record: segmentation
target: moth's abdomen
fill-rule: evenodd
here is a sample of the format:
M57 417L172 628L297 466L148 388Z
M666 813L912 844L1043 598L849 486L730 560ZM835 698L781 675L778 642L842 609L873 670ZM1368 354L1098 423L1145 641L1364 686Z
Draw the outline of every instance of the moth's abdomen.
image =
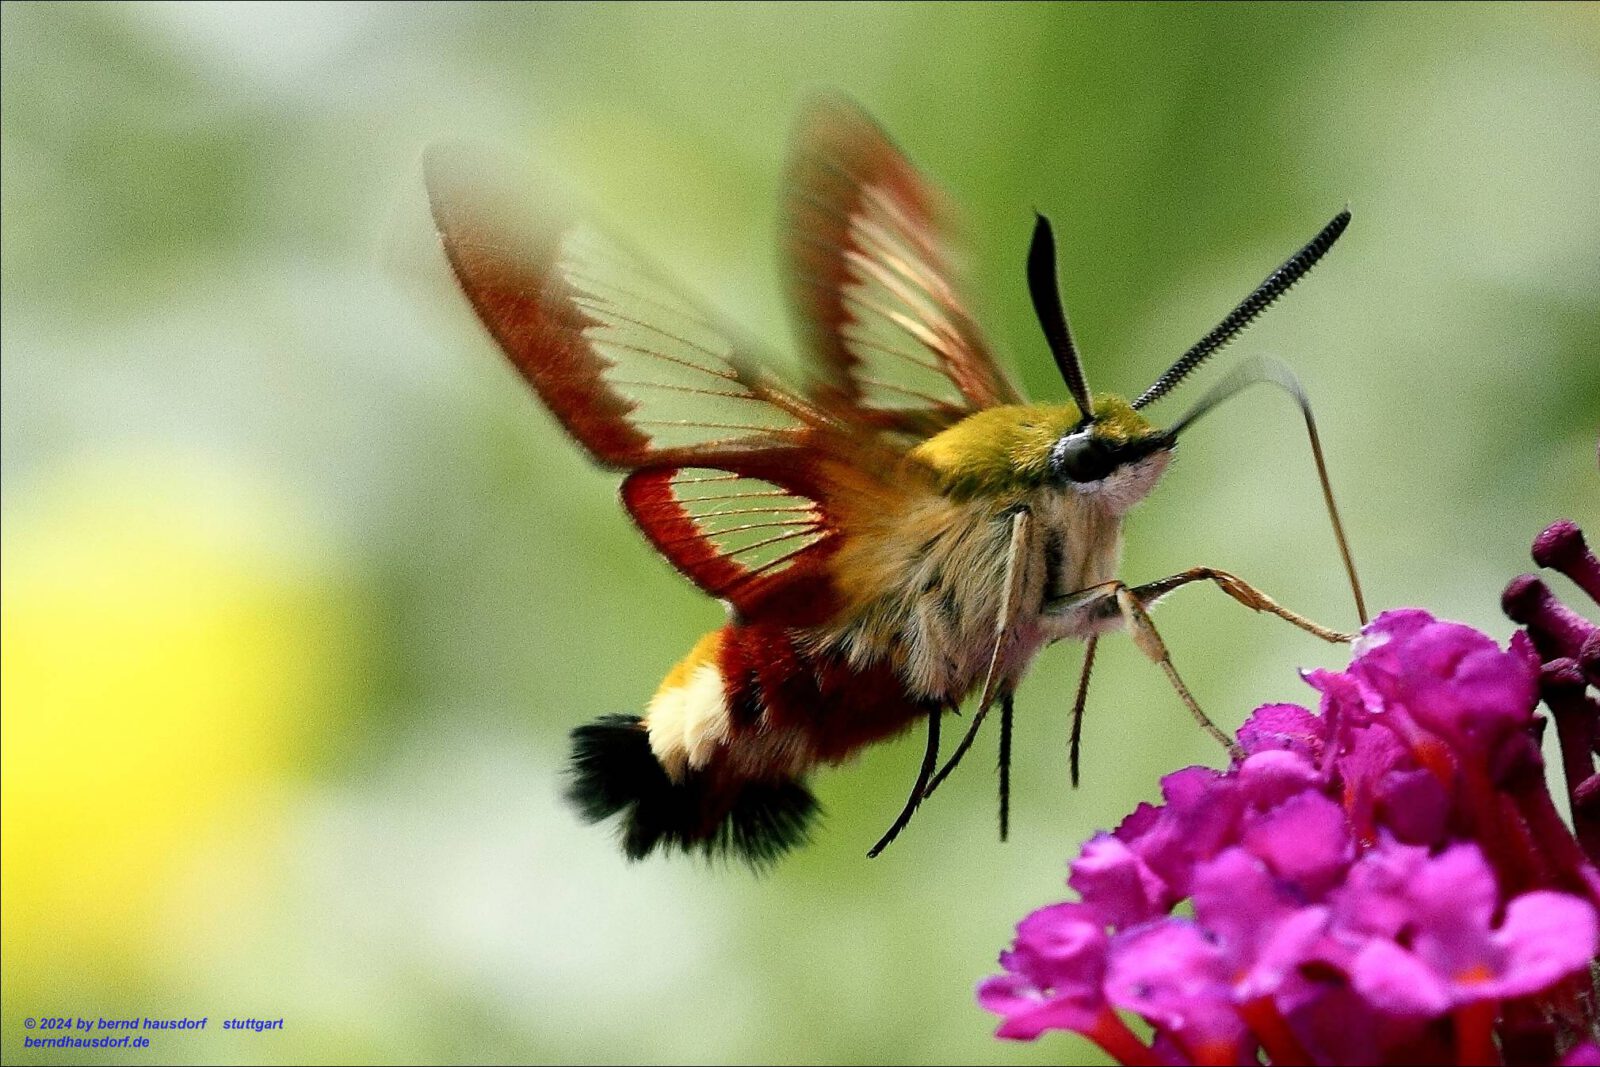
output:
M817 764L840 762L864 745L899 732L933 709L929 703L910 699L889 668L859 671L834 656L812 652L796 632L779 626L731 624L704 637L666 677L642 717L610 715L574 730L570 797L590 822L621 815L622 846L636 860L658 849L737 856L759 866L805 841L819 809L803 780Z
M635 715L608 715L573 730L572 781L568 794L585 818L594 823L620 814L621 845L628 858L638 861L657 850L695 852L710 856L733 855L761 867L805 840L819 810L814 797L799 779L727 781L702 773L673 779L652 752L645 723Z

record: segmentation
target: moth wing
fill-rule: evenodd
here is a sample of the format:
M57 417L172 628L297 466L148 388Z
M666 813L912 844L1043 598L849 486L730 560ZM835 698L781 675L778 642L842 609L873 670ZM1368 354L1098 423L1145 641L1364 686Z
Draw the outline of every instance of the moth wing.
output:
M447 258L463 290L498 345L571 435L601 464L633 472L623 482L622 501L648 540L689 579L748 618L821 621L835 605L827 560L844 536L833 512L841 479L822 473L844 463L857 498L889 485L867 469L886 470L899 453L830 416L753 367L752 349L615 240L582 223L537 224L498 167L453 147L432 149L425 162L430 203Z
M750 348L626 247L586 223L563 221L557 212L537 221L501 165L489 163L456 145L432 147L424 160L430 206L447 258L461 287L495 341L569 433L601 464L622 469L699 458L720 450L743 453L763 447L791 447L805 435L807 403L751 370Z
M805 626L820 623L832 615L838 605L828 561L845 537L825 502L827 493L812 484L814 456L771 451L723 460L720 466L664 466L635 471L622 486L623 502L649 541L682 573L707 593L730 604L741 618Z
M969 312L951 254L947 222L949 212L939 191L924 179L872 119L849 101L826 97L803 117L792 150L785 193L783 250L792 308L824 384L867 422L917 433L935 431L978 409L1020 401L1020 395L996 363Z

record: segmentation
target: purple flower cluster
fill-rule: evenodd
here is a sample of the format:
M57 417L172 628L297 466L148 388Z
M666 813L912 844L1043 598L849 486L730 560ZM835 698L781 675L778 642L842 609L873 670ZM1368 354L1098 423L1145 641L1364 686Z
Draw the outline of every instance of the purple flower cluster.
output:
M1024 918L999 974L979 985L979 1003L1002 1017L999 1036L1027 1040L1054 1029L1082 1033L1124 1064L1387 1063L1600 1063L1590 966L1600 948L1600 874L1555 809L1545 784L1536 702L1564 686L1557 730L1585 747L1565 760L1576 807L1600 819L1600 779L1594 776L1596 702L1553 675L1595 669L1596 628L1546 595L1534 595L1508 650L1476 630L1409 609L1384 613L1361 633L1348 669L1306 674L1321 695L1320 714L1295 705L1264 705L1238 732L1244 758L1224 773L1193 766L1162 779L1162 805L1141 805L1114 831L1087 842L1067 878L1080 899L1043 908ZM1587 558L1600 593L1600 565Z

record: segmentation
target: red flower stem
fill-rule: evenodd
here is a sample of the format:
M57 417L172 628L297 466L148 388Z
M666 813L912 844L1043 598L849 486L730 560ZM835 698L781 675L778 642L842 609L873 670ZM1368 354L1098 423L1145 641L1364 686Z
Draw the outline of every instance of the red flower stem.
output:
M1311 1056L1297 1038L1270 997L1262 997L1242 1005L1240 1015L1257 1039L1273 1067L1304 1067L1313 1063Z
M1463 759L1460 770L1459 793L1460 801L1470 823L1472 832L1497 875L1503 892L1513 895L1548 884L1555 873L1546 863L1514 802L1498 790L1481 760ZM1538 791L1544 792L1542 776L1537 781Z
M1465 1004L1453 1012L1456 1042L1456 1064L1460 1067L1495 1067L1502 1062L1494 1040L1493 1025L1499 1004L1494 999Z
M1196 1045L1188 1044L1181 1041L1177 1043L1187 1050L1192 1061L1198 1067L1232 1067L1239 1062L1239 1052L1231 1043L1216 1041L1209 1041Z
M1161 1062L1156 1056L1154 1050L1142 1042L1113 1011L1107 1008L1085 1034L1115 1060L1126 1067L1160 1067Z
M1569 891L1586 896L1596 907L1600 907L1600 875L1565 825L1542 781L1536 779L1516 782L1512 787L1514 801L1539 853L1556 865L1562 876L1559 884Z

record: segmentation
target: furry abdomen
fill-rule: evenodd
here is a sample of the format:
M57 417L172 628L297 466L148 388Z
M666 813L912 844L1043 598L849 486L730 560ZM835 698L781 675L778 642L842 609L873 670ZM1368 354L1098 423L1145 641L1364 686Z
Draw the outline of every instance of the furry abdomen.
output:
M1000 649L999 670L1008 687L1017 683L1041 647L1053 639L1086 636L1088 623L1044 614L1045 602L1113 578L1121 548L1121 514L1160 472L1153 468L1138 483L1108 485L1097 491L1043 488L1022 496L957 498L933 492L910 495L904 507L862 513L831 562L833 584L847 600L844 609L826 626L802 629L761 622L733 622L706 636L668 675L641 719L610 716L574 732L574 799L591 820L622 814L623 847L636 859L659 848L738 856L760 865L804 841L818 809L803 780L818 765L833 764L961 700L984 682L993 651L1015 511L1028 509L1030 533L1019 559L1018 607Z
M839 762L860 746L893 735L938 704L912 695L888 664L855 665L808 640L803 631L766 623L731 623L707 636L667 677L646 713L653 751L672 777L711 772L747 778L803 775L818 764Z
M900 732L938 707L937 702L913 697L887 663L858 668L834 654L811 646L798 631L776 625L732 623L705 636L667 676L642 719L610 715L574 731L572 799L592 822L621 814L624 851L636 860L659 848L715 855L732 854L759 865L803 842L818 811L803 779L815 766L840 762L865 745Z

